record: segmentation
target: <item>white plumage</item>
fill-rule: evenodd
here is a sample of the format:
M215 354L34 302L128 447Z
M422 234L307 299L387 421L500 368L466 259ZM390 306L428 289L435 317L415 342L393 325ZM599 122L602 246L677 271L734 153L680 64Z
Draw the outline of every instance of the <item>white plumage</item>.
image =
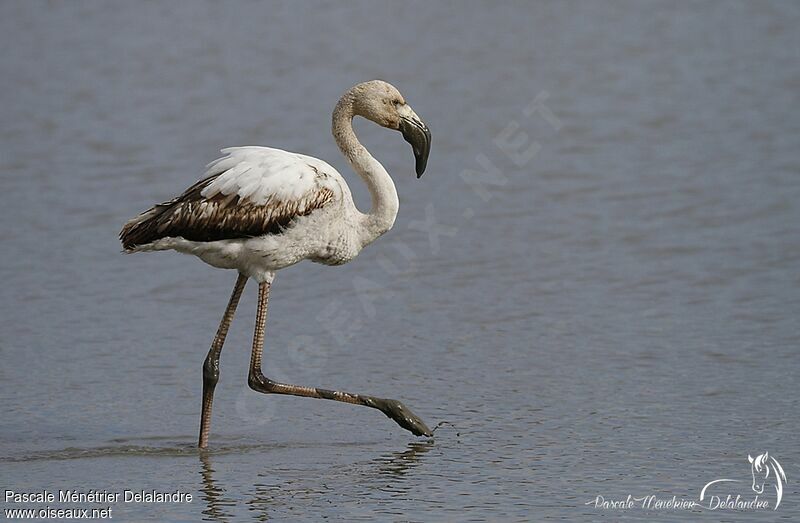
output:
M131 252L171 249L196 256L214 267L236 270L259 281L272 281L275 271L305 259L322 263L341 264L353 258L362 249L357 225L364 216L354 205L350 191L342 176L326 162L304 155L266 147L249 146L222 149L223 156L208 165L204 177L181 196L144 213L127 224L129 231L148 223L160 210L162 221L156 229L157 238L127 249ZM209 242L195 235L205 233L210 221L224 237Z
M325 184L325 178L334 175L341 179L341 175L329 164L319 159L278 149L256 146L222 148L224 156L208 164L203 178L220 175L202 191L202 197L211 198L218 194L229 195L234 194L257 205L265 205L271 198L283 201L307 199L320 183L334 190L340 190L340 185L331 183ZM319 173L328 175L320 178Z

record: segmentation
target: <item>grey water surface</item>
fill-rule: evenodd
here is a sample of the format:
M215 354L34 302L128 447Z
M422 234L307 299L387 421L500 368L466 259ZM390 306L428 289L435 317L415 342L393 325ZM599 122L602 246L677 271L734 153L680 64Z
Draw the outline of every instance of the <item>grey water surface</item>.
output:
M294 521L795 520L800 519L800 458L797 379L800 363L800 5L796 2L46 2L18 0L0 3L0 277L0 490L179 491L193 495L191 503L113 503L112 519L124 521ZM196 451L202 363L236 276L174 253L122 256L116 234L129 217L187 188L224 146L264 144L327 159L347 177L363 210L369 198L330 137L330 113L339 95L354 83L380 77L396 85L433 131L433 146L426 176L414 179L412 152L398 134L360 121L356 132L395 178L402 204L395 228L348 265L335 268L303 263L279 273L272 290L265 354L266 373L276 379L401 399L432 426L444 421L431 441L414 437L374 410L316 400L260 395L246 388L246 375L255 309L255 284L249 283L223 352L209 452ZM656 510L595 508L593 500L645 496L696 500L703 485L717 478L738 479L744 496L752 498L749 456L765 452L780 461L788 477L779 509L771 484L762 495L770 510ZM44 506L4 502L2 509Z

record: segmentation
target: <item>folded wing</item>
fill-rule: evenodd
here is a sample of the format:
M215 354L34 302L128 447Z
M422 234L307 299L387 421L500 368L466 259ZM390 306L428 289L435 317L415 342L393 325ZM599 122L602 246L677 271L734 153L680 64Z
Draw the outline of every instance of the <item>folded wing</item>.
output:
M331 176L337 172L329 165L318 159L281 150L262 147L236 147L222 150L223 157L209 164L204 177L175 199L157 205L128 222L119 235L125 251L169 237L182 237L188 240L202 242L251 237L280 233L298 217L308 215L336 200L340 195L340 189Z

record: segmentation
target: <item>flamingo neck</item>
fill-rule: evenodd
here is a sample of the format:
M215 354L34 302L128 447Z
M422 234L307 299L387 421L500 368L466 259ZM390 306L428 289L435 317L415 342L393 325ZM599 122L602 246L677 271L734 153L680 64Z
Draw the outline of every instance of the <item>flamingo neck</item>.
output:
M379 161L374 158L358 139L352 127L352 120L356 113L354 109L354 101L355 93L348 92L339 101L333 113L332 133L339 148L356 172L361 176L368 188L371 196L371 209L367 214L363 214L360 226L360 233L363 245L368 244L390 229L394 223L399 207L399 201L395 186L391 178Z

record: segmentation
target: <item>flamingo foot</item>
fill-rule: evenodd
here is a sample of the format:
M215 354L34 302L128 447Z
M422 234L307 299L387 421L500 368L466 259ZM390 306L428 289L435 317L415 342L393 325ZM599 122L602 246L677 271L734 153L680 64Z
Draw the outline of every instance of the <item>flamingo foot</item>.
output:
M371 398L372 407L377 408L403 428L418 436L432 437L433 433L422 420L400 401L391 399Z

